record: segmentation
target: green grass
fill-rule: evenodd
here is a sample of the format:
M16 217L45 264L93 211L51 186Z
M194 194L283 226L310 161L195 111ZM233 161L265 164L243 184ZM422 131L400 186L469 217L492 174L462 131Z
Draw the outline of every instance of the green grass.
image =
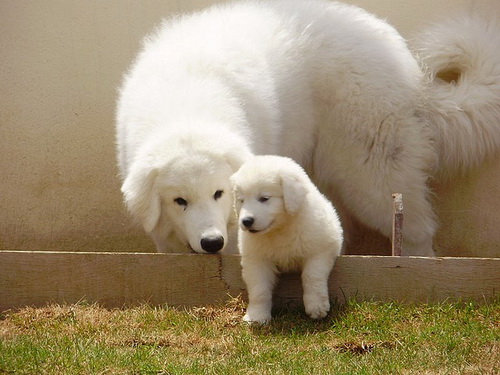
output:
M500 301L490 304L456 303L410 306L396 303L350 302L343 306L334 307L328 318L321 321L312 321L298 310L284 310L276 312L272 323L264 327L249 326L241 321L245 306L236 298L225 306L187 309L158 308L145 305L133 308L111 310L84 304L65 306L55 305L44 308L26 308L16 312L7 312L0 316L0 374L274 374L500 374Z

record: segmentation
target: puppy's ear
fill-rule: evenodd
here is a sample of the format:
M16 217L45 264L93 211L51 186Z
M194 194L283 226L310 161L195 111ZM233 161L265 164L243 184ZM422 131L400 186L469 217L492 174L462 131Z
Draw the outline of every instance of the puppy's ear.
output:
M288 213L292 215L298 212L300 207L304 201L307 193L307 190L303 182L298 178L294 176L285 176L287 175L281 177L281 180L283 192L283 198L285 209Z
M148 233L152 232L159 220L161 212L161 204L159 195L155 191L155 183L157 171L149 166L142 165L142 163L134 163L121 188L128 210L142 223L144 230Z

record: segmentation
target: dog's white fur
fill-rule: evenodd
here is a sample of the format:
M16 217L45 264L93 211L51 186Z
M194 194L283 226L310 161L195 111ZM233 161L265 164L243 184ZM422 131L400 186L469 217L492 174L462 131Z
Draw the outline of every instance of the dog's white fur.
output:
M145 41L143 49L125 79L119 101L117 117L117 139L119 166L124 181L122 189L129 210L153 237L159 251L180 248L212 252L227 246L227 225L232 226L228 178L251 154L276 154L289 156L306 168L319 188L344 211L388 237L392 231L392 192L402 192L405 206L404 255L433 255L432 241L437 225L429 198L428 178L446 176L476 165L497 151L500 145L500 26L493 16L483 20L474 14L444 24L424 37L420 51L422 68L399 34L385 22L356 7L328 1L287 1L237 2L215 6L198 13L169 20ZM448 76L450 71L458 78L453 82L445 82L439 78ZM205 250L202 241L209 244Z
M249 303L244 320L249 322L266 323L271 319L272 295L279 271L302 271L303 299L306 312L310 317L316 319L325 317L330 309L328 290L328 279L335 261L341 250L343 234L339 220L331 203L321 194L302 168L291 159L278 156L257 156L244 164L231 178L234 187L235 205L239 215L238 243L241 254L242 275L248 289Z

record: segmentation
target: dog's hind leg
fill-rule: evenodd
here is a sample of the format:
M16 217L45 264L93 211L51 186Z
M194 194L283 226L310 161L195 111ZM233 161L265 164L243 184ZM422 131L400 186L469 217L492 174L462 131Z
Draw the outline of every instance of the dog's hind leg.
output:
M331 150L332 160L329 164L328 175L324 173L319 184L325 192L334 192L335 196L333 200L339 199L350 214L362 223L370 228L378 231L387 238L391 238L392 232L393 202L392 193L403 193L404 209L403 234L403 255L424 256L435 256L432 247L432 239L437 228L437 224L430 200L430 193L427 184L428 177L422 162L422 158L416 157L409 152L403 153L396 160L386 157L374 161L370 159L365 163L358 163L349 166L349 161L342 155L338 156L342 163L335 161L337 157L335 150ZM363 160L352 156L356 151L353 147L350 160Z

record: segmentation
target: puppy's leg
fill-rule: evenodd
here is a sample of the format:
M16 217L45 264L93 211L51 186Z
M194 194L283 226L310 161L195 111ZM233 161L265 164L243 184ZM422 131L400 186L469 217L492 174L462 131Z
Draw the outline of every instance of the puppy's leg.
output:
M242 257L242 275L247 287L249 302L246 314L243 319L245 322L264 324L271 320L272 298L273 290L277 280L276 269L273 263L266 260L258 259L249 259L246 257Z
M307 315L314 319L325 318L330 308L328 289L328 279L334 264L335 258L330 254L326 254L316 255L313 257L306 259L302 273L303 295L304 304Z

